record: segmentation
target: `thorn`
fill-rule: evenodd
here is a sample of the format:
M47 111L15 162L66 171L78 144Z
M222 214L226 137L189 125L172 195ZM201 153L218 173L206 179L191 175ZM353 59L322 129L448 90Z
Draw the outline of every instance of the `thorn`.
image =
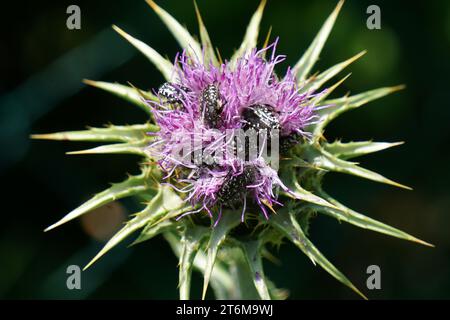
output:
M401 85L394 86L390 88L391 90L391 92L395 92L406 89L406 85L405 84L401 84Z
M390 147L395 147L401 145L402 145L406 142L404 141L398 141L400 142L395 142L389 143L390 145Z
M268 45L270 38L272 30L272 26L270 26L269 29L268 34L267 32L266 38L265 40L262 48L266 48Z
M435 245L422 240L417 238L412 238L414 239L409 239L412 241L417 243L428 247L435 248Z
M133 38L131 36L119 27L116 25L112 25L113 30L115 31L121 36L131 42L133 41L131 41Z
M83 267L82 271L85 271L94 263L90 262L85 266Z
M52 138L53 134L31 134L30 137L31 139L42 140L52 140L55 138Z
M366 50L364 50L362 51L354 56L355 57L350 58L350 59L352 62L356 60L364 55L369 51Z
M44 229L44 232L47 232L52 230L61 225L65 223L66 221L61 220L51 225Z
M276 257L270 252L266 249L263 249L262 252L262 256L271 262L278 266L280 266L282 265L282 261Z
M65 153L67 155L78 155L94 153L96 153L91 150L92 149L88 149L88 150L70 151Z
M223 63L222 57L221 57L219 49L217 47L215 48L218 59L220 64L222 65Z
M264 10L265 6L266 6L267 0L261 0L260 4L258 8L258 10L262 10L260 11Z
M392 181L391 181L388 183L394 186L398 186L397 187L411 191L413 191L413 188L399 183Z
M344 81L352 75L351 71L350 73L349 73L343 78L339 81L333 86L328 90L332 90L331 91L333 90L343 83Z
M320 73L318 70L317 72L316 72L309 77L309 78L305 80L305 84L310 83L314 81L315 81L315 80Z
M199 8L196 2L196 0L193 0L194 7L196 14L198 20L201 25L204 24L201 16Z
M146 0L147 4L157 13L159 12L161 8L152 0Z
M277 214L277 213L273 208L268 202L266 199L261 200L261 202L266 206L275 214Z
M93 86L94 87L98 87L98 85L96 81L88 79L83 79L82 82L87 85Z
M368 301L369 299L360 291L355 287L352 285L351 288L352 289L365 300Z
M336 15L338 14L342 7L345 1L344 0L340 0L336 7L337 8L335 8L333 13L336 13Z
M127 84L136 91L139 96L144 100L147 100L148 99L148 95L146 98L146 93L140 89L136 87L129 81L127 81Z

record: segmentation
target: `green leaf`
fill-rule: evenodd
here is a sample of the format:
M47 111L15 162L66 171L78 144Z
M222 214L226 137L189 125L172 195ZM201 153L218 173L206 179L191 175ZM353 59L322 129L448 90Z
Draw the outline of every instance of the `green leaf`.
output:
M109 188L99 193L89 200L65 216L60 220L54 224L45 229L46 232L57 227L86 213L92 210L116 200L126 197L133 196L139 193L150 190L154 186L149 183L148 176L148 170L144 170L140 175L135 176L131 176L126 180L120 183L114 184Z
M326 143L322 146L326 151L341 159L345 160L350 159L372 153L376 152L403 144L405 142L386 143L388 142L376 142L368 141L350 142L344 143L338 140L332 143Z
M213 289L217 299L223 300L232 298L235 286L235 284L231 276L224 263L220 261L216 261L214 268L211 275L211 286ZM176 256L180 257L182 249L180 241L180 237L174 232L169 232L164 233L165 238L169 243ZM205 273L207 262L207 255L201 251L198 251L193 263L194 267L203 274Z
M188 226L185 230L182 237L180 242L182 247L181 252L179 259L179 284L180 300L189 300L190 296L190 289L192 269L194 259L203 240L209 231L208 228L197 226Z
M182 200L173 190L166 186L161 186L157 193L144 209L135 215L131 220L126 223L124 227L120 230L110 239L96 256L85 266L83 270L86 270L102 256L134 232L139 229L150 223L152 223L158 220L164 215L170 212L180 209L184 203Z
M134 104L139 107L145 112L150 115L152 115L151 110L149 106L143 99L155 101L159 101L157 97L150 92L142 90L128 86L116 83L112 83L100 81L95 81L84 79L83 82L88 85L98 88L113 94L121 98Z
M333 85L327 88L325 92L322 94L316 96L311 99L311 104L313 105L317 105L325 99L338 87L352 74L350 73Z
M136 142L122 143L104 145L89 149L85 150L67 152L68 155L74 155L95 154L134 154L143 156L147 157L149 155L145 152L145 148L149 145L148 139L144 139Z
M349 65L358 59L366 53L366 51L363 51L343 62L337 64L316 76L314 76L310 79L308 81L305 86L300 89L303 93L308 91L313 92L317 90L322 87L322 85L346 68Z
M285 234L286 237L305 253L306 256L309 257L313 264L318 264L326 271L336 279L350 288L365 299L367 299L347 278L344 274L343 274L330 262L322 254L306 236L296 220L293 212L285 210L283 208L277 215L273 215L268 222L276 228Z
M298 62L294 65L293 71L297 78L299 84L305 80L309 74L315 63L319 58L320 53L332 29L336 19L342 6L344 2L343 0L340 0L335 9L327 19L318 33L310 46L306 51Z
M264 42L261 48L265 48L268 47L272 30L272 26L271 25L268 31ZM262 52L261 57L264 60L266 60L267 50L266 50Z
M149 59L162 74L167 81L171 81L173 75L175 76L174 72L174 68L172 63L163 57L155 50L143 42L135 38L128 34L117 26L113 25L113 29L117 32L128 41L137 49Z
M175 229L177 225L178 224L170 220L165 220L158 223L150 224L146 225L143 230L138 237L131 245L135 245L145 241L149 240L158 235L168 231L171 230Z
M204 282L203 286L202 299L205 299L206 294L211 275L217 255L218 250L224 241L228 233L235 227L240 223L240 213L238 212L226 211L223 216L217 225L211 231L211 235L208 243L207 256L207 261L204 274Z
M317 211L321 212L339 220L349 223L361 228L370 230L390 236L414 242L424 245L429 246L434 246L428 243L400 230L366 216L348 208L334 199L326 193L320 189L319 194L328 201L341 209L342 210L337 210L330 208L315 206L314 207Z
M329 207L332 208L339 209L333 205L320 197L304 189L299 183L295 174L293 174L293 169L289 169L289 166L280 172L280 177L282 181L286 186L292 193L284 192L280 192L288 197L315 204L321 206Z
M230 274L233 278L235 286L235 291L233 299L238 300L256 300L261 298L255 286L253 277L254 278L241 248L235 246L232 248L228 247L221 250L226 250L227 261L229 265Z
M196 1L194 0L194 4L197 18L199 26L200 36L201 41L203 50L204 50L205 54L204 64L207 66L208 65L210 61L216 66L220 66L216 56L213 45L212 44L206 27L205 26L198 7Z
M261 1L256 11L252 17L246 30L244 38L238 50L235 52L230 61L231 65L234 66L239 58L245 56L248 52L256 47L259 31L260 24L265 6L266 4L266 0L261 0Z
M246 242L242 243L242 247L244 252L244 255L249 266L254 284L257 290L259 295L262 300L271 300L269 292L268 285L266 281L263 269L261 254L260 250L261 248L261 241L253 241L251 242Z
M288 193L287 195L291 197L292 198L311 203L321 206L333 208L337 209L336 207L320 197L308 191L303 188L296 182L293 189L291 189L294 193L294 197Z
M157 5L154 1L150 0L146 0L146 1L160 18L170 31L183 49L186 49L192 57L196 57L199 61L202 57L202 51L199 44L183 26L166 11Z
M135 125L117 126L111 125L105 128L89 128L88 130L59 132L48 134L35 134L30 137L34 139L55 140L85 141L100 142L128 142L145 139L148 139L147 132L155 132L159 130L158 126L147 123L142 125Z
M318 168L331 171L354 175L356 176L374 181L391 185L409 190L411 190L411 188L407 186L400 184L385 177L377 173L363 168L354 163L340 159L335 156L330 154L324 150L321 150L322 155L315 158L313 165Z
M327 125L333 120L343 113L350 110L357 108L370 102L385 96L391 93L404 89L404 86L400 85L399 86L389 87L385 87L368 91L358 94L351 96L346 96L341 98L329 100L324 101L323 104L331 106L318 111L321 117L320 122L314 126L313 130L315 142L321 137L324 130Z

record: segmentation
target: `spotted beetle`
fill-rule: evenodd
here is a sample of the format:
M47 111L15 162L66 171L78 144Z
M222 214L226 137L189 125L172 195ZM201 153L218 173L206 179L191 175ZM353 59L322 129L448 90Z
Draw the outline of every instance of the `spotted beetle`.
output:
M173 105L182 105L183 97L183 92L186 93L190 91L190 89L186 87L173 84L169 82L165 82L158 90L158 96L162 99L163 103L167 103Z
M217 195L218 201L221 204L227 206L233 206L242 201L243 197L247 197L246 196L248 190L247 186L251 185L255 180L257 170L254 166L248 165L244 167L243 172L239 175L234 176L231 172L227 175L223 184Z
M205 124L212 128L216 128L220 125L221 115L223 108L223 102L218 88L215 84L210 84L203 90L200 101L202 116L202 118Z
M258 132L261 130L268 130L268 131L277 129L278 130L280 129L280 125L279 121L278 114L272 106L265 104L256 104L248 107L244 109L242 113L243 125L243 130L253 129Z
M265 104L254 104L244 109L241 114L242 122L242 129L245 131L251 129L255 130L256 134L258 134L257 139L257 144L254 149L250 148L250 139L245 135L245 144L241 143L241 147L237 146L239 151L245 145L245 159L250 161L250 151L254 150L258 152L255 156L258 155L264 144L260 139L263 137L259 135L262 131L266 131L265 140L267 151L271 152L272 130L280 130L279 115L272 106Z

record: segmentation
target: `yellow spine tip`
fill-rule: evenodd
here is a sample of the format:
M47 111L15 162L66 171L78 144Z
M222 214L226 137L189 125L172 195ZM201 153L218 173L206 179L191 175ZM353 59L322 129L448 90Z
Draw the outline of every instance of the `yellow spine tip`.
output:
M159 6L152 0L146 0L146 1L151 8L156 12L159 8Z

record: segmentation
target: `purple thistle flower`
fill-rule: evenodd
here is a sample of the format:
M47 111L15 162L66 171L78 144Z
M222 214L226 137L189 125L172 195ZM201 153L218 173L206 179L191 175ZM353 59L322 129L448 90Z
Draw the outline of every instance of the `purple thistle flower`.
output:
M303 92L298 86L294 75L289 67L284 78L279 79L274 70L275 66L284 60L285 56L275 54L278 38L274 43L259 51L255 49L242 57L233 65L226 61L217 67L211 63L205 64L197 57L190 56L184 51L176 57L173 83L165 83L158 92L160 102L148 102L160 128L155 141L149 146L148 152L157 159L160 166L166 173L164 179L173 181L169 185L179 192L187 195L184 199L196 209L183 215L204 211L213 217L213 211L219 213L215 225L220 218L223 206L242 207L242 221L244 221L247 199L259 206L265 218L269 219L268 208L282 204L277 201L276 189L280 188L285 191L290 192L279 178L277 173L259 153L256 159L238 158L234 152L237 146L234 138L227 135L230 130L242 129L249 120L244 119L243 113L250 108L256 109L253 115L259 115L268 119L266 125L274 124L280 135L280 139L296 137L300 140L309 138L309 134L304 128L319 118L315 113L316 106L310 100L316 95L312 92ZM270 58L266 60L263 56L271 50ZM264 110L258 110L259 106L264 106ZM219 121L212 121L216 116Z

